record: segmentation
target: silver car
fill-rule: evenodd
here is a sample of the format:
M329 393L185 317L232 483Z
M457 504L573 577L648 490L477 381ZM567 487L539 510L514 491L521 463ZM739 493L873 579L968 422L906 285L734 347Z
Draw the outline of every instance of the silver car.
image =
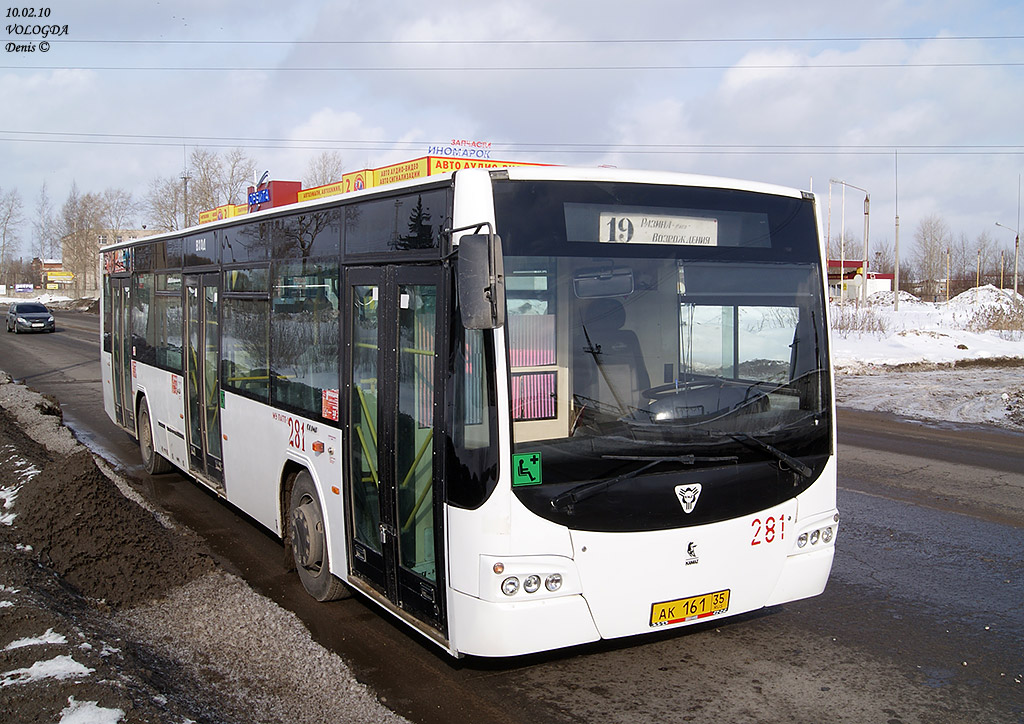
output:
M8 311L6 325L7 332L55 332L55 321L53 316L45 306L38 302L18 302L10 304Z

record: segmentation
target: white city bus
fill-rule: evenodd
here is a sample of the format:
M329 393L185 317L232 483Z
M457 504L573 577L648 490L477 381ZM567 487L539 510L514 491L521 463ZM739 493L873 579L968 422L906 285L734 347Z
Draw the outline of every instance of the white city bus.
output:
M509 656L678 627L820 594L830 573L837 530L835 428L820 222L812 194L767 185L677 174L554 167L464 171L279 208L105 248L102 341L104 405L112 419L139 440L142 458L151 473L177 467L283 538L306 590L321 601L359 592L454 655Z

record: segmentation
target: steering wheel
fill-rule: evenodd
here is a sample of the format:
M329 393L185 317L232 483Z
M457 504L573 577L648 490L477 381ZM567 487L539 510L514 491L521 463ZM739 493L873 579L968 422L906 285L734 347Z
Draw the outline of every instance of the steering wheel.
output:
M707 380L690 379L682 382L675 382L649 388L642 391L641 395L644 399L655 401L671 396L679 392L689 390L712 386L714 382Z

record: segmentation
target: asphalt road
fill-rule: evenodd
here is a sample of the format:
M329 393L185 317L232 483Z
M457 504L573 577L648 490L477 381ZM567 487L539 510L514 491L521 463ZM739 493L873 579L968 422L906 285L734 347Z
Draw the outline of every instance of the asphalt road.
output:
M1024 436L980 426L925 424L843 409L839 417L841 523L833 575L823 596L708 625L641 639L606 643L509 661L454 660L425 643L359 598L319 605L306 596L294 575L285 571L281 545L254 524L178 474L147 477L139 466L136 444L102 414L96 316L57 312L57 334L0 336L0 370L60 400L67 422L82 440L132 477L141 491L205 538L227 567L246 578L253 587L298 614L321 644L337 652L389 707L417 722L776 722L825 720L857 722L1024 722Z

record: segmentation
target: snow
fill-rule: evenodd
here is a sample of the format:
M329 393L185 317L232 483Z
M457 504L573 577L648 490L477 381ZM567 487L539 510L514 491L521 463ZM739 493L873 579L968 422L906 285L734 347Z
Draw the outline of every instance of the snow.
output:
M12 525L17 514L11 511L18 492L24 483L31 479L41 471L29 462L20 458L15 454L10 454L10 450L6 447L0 450L0 454L8 454L7 462L14 460L13 465L21 482L7 487L0 487L0 525Z
M19 639L11 642L3 649L6 651L29 646L53 644L63 644L67 643L66 637L62 634L55 633L51 627L42 636Z
M124 710L100 707L96 701L77 702L73 697L68 697L68 706L61 711L61 718L58 724L116 724L122 720L125 715Z
M60 680L84 677L92 673L94 669L81 665L69 655L61 655L45 661L38 661L31 666L6 672L0 675L0 687L29 683L46 679L56 679Z
M842 406L932 420L992 424L1021 430L1024 424L1024 297L989 285L967 291L945 302L927 303L901 291L898 311L893 310L893 294L889 291L872 295L865 306L848 301L832 305L832 351L836 371L837 403Z
M883 292L870 296L867 305L859 307L851 301L833 305L833 357L838 371L858 373L870 370L872 366L889 366L918 363L950 363L966 360L1024 357L1024 336L1021 325L1024 320L1024 297L1018 294L1015 306L1012 290L1003 290L988 285L962 293L946 302L926 303L902 291L898 311L893 310L892 292ZM1018 323L1016 329L985 329L986 325L999 327L999 321Z
M72 301L70 297L52 294L48 292L31 298L25 297L0 297L0 304L7 305L14 302L33 301L41 303L45 305L50 303Z

